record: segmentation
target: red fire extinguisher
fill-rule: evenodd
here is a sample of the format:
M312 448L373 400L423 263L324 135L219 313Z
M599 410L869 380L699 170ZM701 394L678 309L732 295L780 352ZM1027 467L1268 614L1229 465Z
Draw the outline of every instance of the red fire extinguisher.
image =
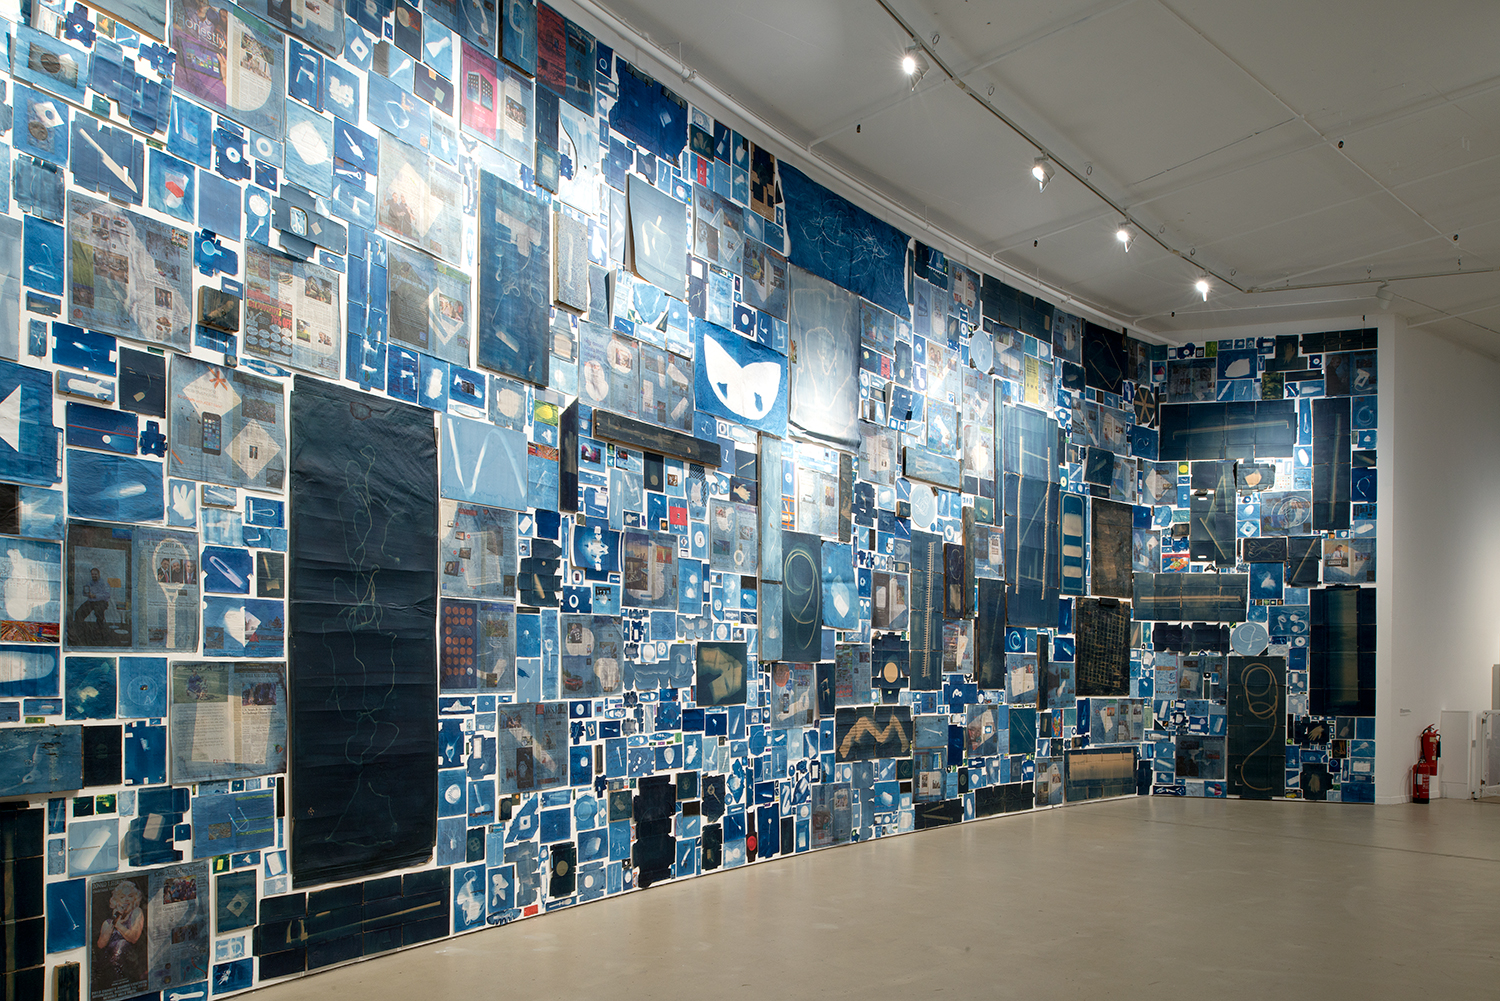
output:
M1436 726L1430 725L1420 734L1421 750L1421 757L1412 769L1412 802L1422 804L1429 804L1431 786L1437 774L1437 762L1440 755L1440 735Z

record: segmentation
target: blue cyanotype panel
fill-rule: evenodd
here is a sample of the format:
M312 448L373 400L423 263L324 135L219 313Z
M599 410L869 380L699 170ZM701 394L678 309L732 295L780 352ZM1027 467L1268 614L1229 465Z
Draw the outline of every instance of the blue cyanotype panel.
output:
M357 120L361 110L362 77L330 60L325 62L322 99L324 110L349 121Z
M160 150L152 149L149 160L148 194L150 207L173 217L191 226L194 221L194 207L196 203L196 169L194 165Z
M16 77L80 105L85 103L88 79L88 54L76 45L23 24L16 26L13 45L14 57L8 68Z
M859 371L859 315L857 298L845 290L799 268L793 268L790 277L791 390L788 419L805 432L851 447L858 447Z
M50 883L46 887L47 929L47 952L52 953L82 949L88 936L85 889L86 883L82 878Z
M83 781L83 739L81 726L28 726L23 728L0 728L0 795L9 797L38 795L81 788Z
M22 281L25 287L55 295L64 294L64 267L65 243L63 227L28 215L22 222L23 256L25 269L22 275Z
M180 97L173 96L167 149L170 153L205 169L212 165L212 114L205 109Z
M204 638L204 654L214 657L280 657L284 655L285 628L285 610L282 602L273 600L207 597L203 614Z
M0 541L0 620L0 640L9 643L57 643L61 604L61 547L55 542L5 539ZM39 665L29 661L14 677L19 681L34 677ZM56 694L32 692L26 694Z
M0 477L43 486L58 482L58 433L52 422L52 396L50 380L47 373L0 360Z
M333 121L297 103L288 103L287 108L287 139L285 153L285 179L327 198L332 194L334 145Z
M443 496L457 500L470 501L488 506L516 510L526 508L528 446L524 435L487 424L446 415L441 420L442 447L440 453Z
M203 229L228 240L237 241L241 239L243 218L239 185L206 171L199 177L198 192L198 223Z
M192 802L192 854L195 859L271 847L275 844L276 820L276 795L270 791L247 792L196 796Z
M135 414L106 409L69 401L66 410L66 443L70 446L79 446L107 451L123 455L137 454L138 420Z
M26 153L52 164L63 166L67 165L70 110L64 102L52 96L17 83L13 88L14 127L13 140L17 153Z
M253 576L253 562L249 550L212 546L206 546L202 555L203 587L206 592L230 594L248 594Z
M907 235L818 184L784 161L780 162L779 178L786 205L790 262L896 313L909 316L905 278Z
M120 522L159 521L164 517L162 464L151 460L77 450L68 450L68 511L70 517Z
M537 12L534 0L503 0L501 13L500 56L529 75L535 74L537 55Z
M23 220L0 216L0 357L15 358L19 356L21 345L19 312L24 271ZM6 175L0 181L0 206L9 206L9 152L0 142L0 170Z
M696 353L694 398L698 409L778 437L786 437L789 381L786 356L704 320L693 319L692 323Z
M167 662L165 658L147 657L119 657L118 662L118 715L123 718L163 718L167 711Z
M503 38L498 29L496 4L484 0L430 0L422 6L429 19L425 26L424 60L452 79L452 43L448 42L446 54L439 46L445 39L434 33L431 25L435 22L450 28L471 43L493 53L498 43L503 45Z
M41 647L8 644L0 647L0 698L33 697L55 697L60 695L59 659L56 647Z
M483 367L541 385L547 385L550 296L550 214L545 202L485 171L480 178L479 258L478 273L478 363Z
M675 163L687 143L687 103L655 80L636 70L618 56L615 61L618 77L618 97L610 112L610 127L652 153Z
M64 693L65 715L68 720L97 720L115 718L117 709L116 686L116 666L114 658L69 656L65 660L65 686Z
M119 848L120 844L118 819L111 818L106 820L95 820L71 823L68 828L67 845L67 874L71 877L100 874L118 871L120 863Z
M850 545L824 541L822 545L822 622L827 627L844 630L857 629L859 622L859 604L857 583L855 574L853 549Z
M85 116L74 118L70 164L75 184L103 194L117 202L139 205L144 199L144 145L133 138L129 132L104 126Z
M658 189L634 173L628 177L628 199L630 218L630 258L636 273L643 279L680 298L686 288L687 206L669 194Z

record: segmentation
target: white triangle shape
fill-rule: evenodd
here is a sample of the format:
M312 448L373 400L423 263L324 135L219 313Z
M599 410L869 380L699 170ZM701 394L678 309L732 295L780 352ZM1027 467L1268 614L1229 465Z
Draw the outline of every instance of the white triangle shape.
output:
M17 385L4 401L0 401L0 437L13 451L20 452L19 442L21 427L20 415L22 386Z

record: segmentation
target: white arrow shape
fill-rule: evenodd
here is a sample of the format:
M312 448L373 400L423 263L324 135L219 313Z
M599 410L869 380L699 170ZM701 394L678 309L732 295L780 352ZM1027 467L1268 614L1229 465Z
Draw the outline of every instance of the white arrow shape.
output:
M100 156L102 164L135 194L139 194L137 187L127 171L114 161L110 155L103 149L86 129L79 129L79 134L93 146Z
M365 160L365 153L360 142L345 128L343 135L350 146L351 150L361 161Z
M22 387L18 384L0 404L0 439L14 451L20 452L20 412Z

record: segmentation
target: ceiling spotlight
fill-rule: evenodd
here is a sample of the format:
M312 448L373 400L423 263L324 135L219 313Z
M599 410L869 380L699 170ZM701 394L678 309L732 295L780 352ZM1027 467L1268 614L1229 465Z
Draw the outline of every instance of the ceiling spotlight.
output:
M1121 223L1117 229L1115 235L1117 240L1121 245L1124 250L1128 253L1136 238L1137 234L1133 227L1126 223Z
M1049 157L1041 156L1035 159L1031 174L1039 184L1039 191L1044 191L1046 186L1055 173L1055 168Z
M920 44L913 42L904 52L901 63L902 70L910 77L913 91L930 67Z
M1388 282L1383 282L1377 289L1375 293L1375 298L1382 309L1388 309L1391 305L1395 294Z
M1195 284L1195 288L1200 294L1206 303L1211 287L1209 281L1205 278L1200 278Z

